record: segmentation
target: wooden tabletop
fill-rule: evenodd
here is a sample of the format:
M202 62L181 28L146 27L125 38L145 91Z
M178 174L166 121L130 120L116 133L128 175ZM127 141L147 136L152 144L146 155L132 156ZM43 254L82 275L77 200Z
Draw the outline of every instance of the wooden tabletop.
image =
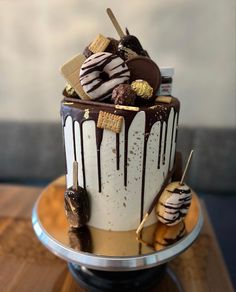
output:
M27 187L14 185L0 184L0 291L38 292L57 291L81 292L86 290L79 287L72 277L68 270L66 262L58 258L49 252L38 240L32 228L31 219L31 212L34 204L42 189L34 187ZM218 292L229 292L234 291L231 283L217 242L205 208L203 205L204 217L204 227L200 236L194 244L186 251L169 264L170 267L178 278L185 292L207 292L211 291ZM168 283L163 283L164 287L159 287L158 291L172 292L173 290Z

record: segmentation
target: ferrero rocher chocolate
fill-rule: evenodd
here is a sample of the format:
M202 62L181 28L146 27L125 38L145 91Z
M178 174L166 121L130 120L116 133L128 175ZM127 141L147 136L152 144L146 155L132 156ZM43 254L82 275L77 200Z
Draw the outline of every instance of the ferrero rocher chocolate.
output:
M74 88L68 83L65 88L66 94L67 92L68 97L76 97L74 98L78 97L78 96Z
M120 84L120 85L113 89L112 95L112 99L116 105L134 105L136 97L136 95L129 84Z

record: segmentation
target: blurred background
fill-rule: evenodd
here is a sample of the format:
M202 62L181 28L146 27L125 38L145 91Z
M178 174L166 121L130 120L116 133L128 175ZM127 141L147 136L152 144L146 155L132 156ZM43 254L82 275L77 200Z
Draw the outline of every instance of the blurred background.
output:
M180 129L178 140L178 148L183 154L184 161L192 148L196 150L187 182L202 195L206 203L227 263L230 268L232 279L236 280L235 256L232 256L234 246L235 230L232 226L236 220L235 216L236 190L236 47L236 4L234 0L198 0L150 0L146 1L136 0L127 1L55 0L7 0L1 0L0 5L0 167L0 182L44 185L64 172L64 165L60 118L60 103L65 82L59 72L60 66L73 56L81 52L94 38L99 32L107 36L118 37L105 12L106 7L111 7L123 28L128 27L130 33L137 36L154 61L160 66L173 66L175 70L173 89L173 95L179 98L181 103Z
M236 104L235 93L236 67L235 0L211 0L203 1L185 0L111 1L105 0L99 1L83 0L49 0L33 1L23 0L19 1L11 0L9 1L0 1L0 34L1 38L0 55L0 68L1 72L0 89L0 95L1 101L0 114L1 119L32 121L55 121L59 119L59 103L64 82L59 72L60 66L71 57L83 51L84 47L91 42L99 32L107 36L118 37L105 12L106 7L112 7L122 27L128 27L131 33L137 36L144 47L159 66L175 66L174 89L173 93L181 100L182 111L180 123L185 125L219 127L232 127L236 125Z

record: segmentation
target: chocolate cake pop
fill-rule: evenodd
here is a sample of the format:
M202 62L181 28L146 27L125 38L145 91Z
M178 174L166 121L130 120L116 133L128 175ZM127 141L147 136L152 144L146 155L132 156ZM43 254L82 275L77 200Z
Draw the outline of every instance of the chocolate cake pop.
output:
M68 221L70 227L77 228L82 226L86 224L89 220L90 215L89 200L88 195L85 189L79 186L78 185L78 166L77 162L73 162L73 186L69 188L66 190L64 199L65 205L65 210Z

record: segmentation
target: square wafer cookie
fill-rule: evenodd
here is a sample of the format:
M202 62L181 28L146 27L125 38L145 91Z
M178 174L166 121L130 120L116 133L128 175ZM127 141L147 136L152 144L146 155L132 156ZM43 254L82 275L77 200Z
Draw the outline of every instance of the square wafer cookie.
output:
M98 128L107 129L112 131L116 133L120 133L122 126L123 121L123 117L118 115L117 115L102 111L100 111L99 114L98 118L97 125Z
M86 59L85 56L80 54L76 56L64 64L61 68L61 72L64 77L67 81L75 90L81 99L85 99L89 100L90 98L84 91L81 85L80 80L80 69L82 65Z
M110 42L110 40L102 35L100 33L89 46L89 50L93 52L94 53L102 52L106 49Z

